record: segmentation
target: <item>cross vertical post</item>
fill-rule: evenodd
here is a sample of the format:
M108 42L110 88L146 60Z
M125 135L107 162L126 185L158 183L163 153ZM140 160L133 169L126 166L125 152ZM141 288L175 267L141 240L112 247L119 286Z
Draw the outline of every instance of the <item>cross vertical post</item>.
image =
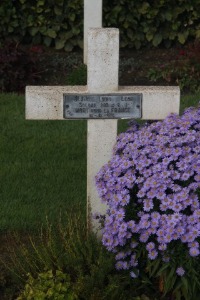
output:
M91 28L98 28L102 27L102 0L84 0L84 64L87 64L88 50L87 51L88 46L87 45L88 33L88 29Z
M88 34L88 72L87 85L88 93L96 93L103 94L115 92L118 90L118 77L119 55L119 30L115 28L99 29L89 29ZM87 198L88 220L88 227L92 227L92 231L98 228L98 222L92 218L93 213L98 212L105 213L106 209L106 205L102 203L99 199L95 185L95 176L99 170L111 157L113 147L116 140L117 132L117 120L107 119L109 120L101 119L96 120L88 120L87 145Z

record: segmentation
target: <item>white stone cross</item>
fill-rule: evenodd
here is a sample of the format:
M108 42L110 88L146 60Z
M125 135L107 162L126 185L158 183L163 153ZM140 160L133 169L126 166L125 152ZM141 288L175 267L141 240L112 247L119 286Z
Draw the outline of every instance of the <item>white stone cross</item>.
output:
M45 120L49 119L66 120L63 116L63 94L76 94L81 95L102 94L121 94L142 93L142 119L147 119L152 120L165 118L171 112L179 113L180 97L180 91L178 87L128 86L118 86L119 48L119 30L112 28L95 28L88 31L88 65L87 86L28 86L26 89L26 118L29 119ZM108 162L111 157L112 150L116 140L117 132L117 119L89 119L87 133L87 198L88 220L89 227L96 231L98 225L97 221L92 219L91 215L97 212L104 214L106 210L106 205L101 203L96 190L94 177L103 165Z
M87 60L88 50L87 51L88 45L87 47L88 42L87 37L88 39L88 29L91 28L101 28L102 26L102 0L84 0L84 64L87 64Z

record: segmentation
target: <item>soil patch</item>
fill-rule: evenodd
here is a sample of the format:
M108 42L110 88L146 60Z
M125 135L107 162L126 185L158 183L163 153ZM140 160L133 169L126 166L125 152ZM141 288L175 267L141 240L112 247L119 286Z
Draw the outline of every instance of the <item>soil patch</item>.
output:
M162 48L134 50L128 49L121 49L120 52L119 77L119 85L170 85L166 80L159 80L155 82L151 81L149 77L149 71L154 68L158 68L162 71L164 67L168 66L178 60L183 58L180 54L185 48L178 46L170 49ZM38 85L66 85L68 81L68 76L75 70L83 66L83 55L82 51L78 50L72 53L68 53L42 47L32 47L30 50L34 56L38 57Z

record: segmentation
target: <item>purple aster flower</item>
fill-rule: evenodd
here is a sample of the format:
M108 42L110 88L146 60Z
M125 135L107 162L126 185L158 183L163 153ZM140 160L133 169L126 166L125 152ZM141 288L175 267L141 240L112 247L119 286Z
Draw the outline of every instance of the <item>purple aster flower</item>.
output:
M133 278L137 278L139 274L139 272L135 272L131 271L130 274L131 277Z
M176 270L177 275L182 277L185 273L185 271L182 267L178 267Z
M159 229L157 232L157 236L159 237L164 236L165 233L163 229Z
M190 256L194 257L198 256L200 252L199 253L199 249L195 247L191 247L189 251Z
M175 242L178 248L180 244L188 243L188 248L184 247L183 255L195 257L199 255L199 245L197 241L200 236L200 201L199 197L200 179L200 107L186 110L182 116L172 114L162 121L150 123L141 128L134 126L126 132L118 136L111 160L104 166L95 177L98 191L101 198L109 207L105 218L100 218L103 225L103 243L109 251L116 253L117 264L118 269L129 269L137 263L135 256L132 252L135 247L142 247L147 249L147 255L149 259L155 259L160 253L164 261L168 261L171 254L171 245ZM178 254L173 246L175 259ZM168 254L163 256L166 250L170 250ZM181 273L178 267L177 274ZM125 253L126 258L120 253Z
M161 251L165 251L167 248L167 244L160 244L158 247L159 250Z
M173 238L171 233L169 233L165 235L164 238L165 243L170 243L171 242Z
M115 257L116 260L120 260L125 258L126 257L126 253L124 252L119 252Z
M159 226L159 222L156 220L151 220L151 226L152 230L154 227L155 229Z
M155 250L151 250L150 252L149 250L148 257L149 259L153 260L158 256L158 252Z
M116 219L120 221L122 221L124 218L125 214L124 209L119 209L118 213L116 215Z
M155 249L155 243L151 242L150 242L146 245L146 249L149 251L150 251L154 249Z
M152 212L151 214L151 218L157 220L161 219L160 218L160 214L157 212Z
M182 209L182 205L179 203L174 203L172 207L175 212L180 212Z
M168 206L168 205L161 203L160 206L160 210L163 211L167 211L169 207Z
M124 262L122 261L118 261L115 265L115 266L117 270L121 270L124 269Z
M139 224L140 229L146 229L150 227L150 222L147 220L141 220Z
M190 178L191 175L190 172L184 172L181 177L181 180L186 181Z
M103 237L102 241L105 246L112 246L113 240L113 239L112 235L106 234L104 234Z
M174 220L176 224L177 223L182 219L182 215L178 212L176 212L171 215L173 222Z
M153 201L149 199L145 199L143 202L143 207L144 211L149 212L152 208L153 210L154 204L153 206Z
M146 231L145 233L142 233L139 238L139 241L143 243L146 243L148 241L149 235Z
M191 248L199 248L199 243L196 241L192 241L194 242L188 243L188 246Z

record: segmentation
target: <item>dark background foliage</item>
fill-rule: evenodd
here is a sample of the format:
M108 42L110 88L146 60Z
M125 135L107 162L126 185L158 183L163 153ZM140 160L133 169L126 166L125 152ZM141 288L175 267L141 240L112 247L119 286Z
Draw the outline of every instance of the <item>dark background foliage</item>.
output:
M155 46L162 45L169 47L174 44L179 43L183 44L188 41L200 37L200 0L148 0L144 1L138 0L111 0L103 0L103 25L106 27L119 27L121 35L121 47L138 48L146 46ZM82 47L83 31L83 0L11 0L13 1L2 0L0 6L0 39L2 43L5 38L11 38L17 41L25 43L42 44L48 46L52 46L58 49L64 49L69 52L75 47Z

